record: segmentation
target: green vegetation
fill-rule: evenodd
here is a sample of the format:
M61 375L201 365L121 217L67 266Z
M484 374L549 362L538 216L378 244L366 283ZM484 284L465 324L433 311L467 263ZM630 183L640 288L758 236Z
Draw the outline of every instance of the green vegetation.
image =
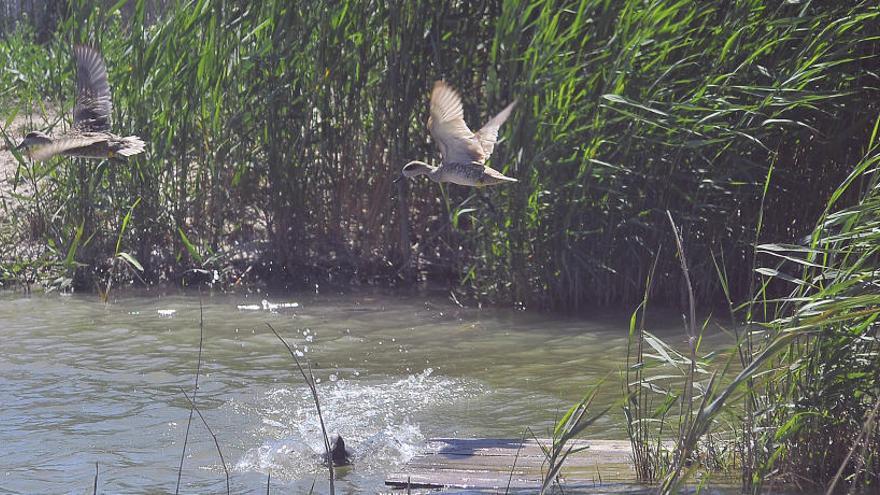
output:
M873 493L880 485L880 430L877 417L880 410L880 341L877 320L880 315L877 264L880 240L880 139L877 119L866 156L832 194L808 240L804 245L756 244L755 251L770 255L776 264L756 269L759 285L754 299L730 308L731 319L746 328L729 358L739 363L713 363L713 356L698 357L699 339L692 305L687 324L691 355L686 357L644 330L648 296L633 316L630 337L630 364L626 377L627 399L624 409L638 477L645 481L662 481L662 492L673 493L698 470L717 473L740 471L745 492L758 493L769 484L783 482L800 489ZM767 296L767 285L781 281L791 288L789 295L773 299ZM859 198L854 206L839 208L838 201L849 193ZM674 449L662 443L669 438L675 438ZM726 287L726 276L719 267L721 281ZM740 372L730 372L737 365Z
M101 48L109 66L117 129L138 132L149 142L148 153L127 165L66 161L20 166L15 175L18 197L4 191L4 239L38 245L28 263L84 287L104 286L111 276L176 281L207 271L233 284L244 274L296 286L320 283L436 281L488 301L522 303L530 307L571 309L590 304L635 303L659 246L671 244L665 210L679 222L689 254L696 301L721 302L725 298L712 260L723 260L733 301L749 298L755 224L763 211L760 241L791 242L806 234L833 188L859 159L878 108L875 74L879 9L871 2L810 3L720 2L499 1L478 3L263 2L259 5L214 1L116 3L75 0L67 5L49 42L37 45L26 18L0 42L0 99L23 115L38 116L28 127L66 126L72 102L71 43L86 42ZM521 102L504 131L492 165L520 179L521 184L482 191L418 181L396 187L391 182L407 159L435 156L424 126L430 83L442 76L463 91L467 119L478 121L516 96ZM659 260L652 298L679 303L685 288L673 259ZM22 257L2 254L5 277L21 279L28 270L9 267ZM774 169L763 210L760 201L770 166ZM141 271L117 254L126 252L143 266ZM18 129L5 129L8 140L16 141Z
M30 128L64 127L72 104L71 43L82 42L100 47L108 63L119 131L136 131L149 142L148 152L124 165L102 162L17 163L10 186L0 189L0 279L98 288L105 294L122 280L186 282L194 278L233 285L248 277L288 285L437 282L475 299L557 309L642 302L633 319L625 411L639 476L672 491L699 470L738 470L745 488L756 493L767 483L783 481L806 488L877 490L880 470L880 359L878 353L880 210L878 151L880 9L875 2L564 0L461 2L282 1L97 2L70 0L47 42L36 42L45 27L1 19L0 55L0 105L6 145L16 143L15 115L28 116ZM419 181L391 184L403 162L435 155L424 127L430 83L444 77L462 91L468 121L479 121L516 97L520 101L489 164L521 181L515 185L478 190ZM647 332L647 302L688 306L688 351L682 355ZM730 356L702 356L696 309L726 305L738 346ZM578 421L560 425L560 439L579 429L589 400L572 410Z

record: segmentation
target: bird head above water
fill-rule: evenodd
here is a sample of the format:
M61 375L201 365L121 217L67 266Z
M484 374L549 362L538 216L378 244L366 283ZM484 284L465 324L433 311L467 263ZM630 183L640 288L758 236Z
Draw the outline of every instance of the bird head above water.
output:
M325 452L325 462L337 467L348 466L352 464L352 458L353 454L346 448L345 443L341 435L335 435L331 443L331 449L329 453L329 460Z

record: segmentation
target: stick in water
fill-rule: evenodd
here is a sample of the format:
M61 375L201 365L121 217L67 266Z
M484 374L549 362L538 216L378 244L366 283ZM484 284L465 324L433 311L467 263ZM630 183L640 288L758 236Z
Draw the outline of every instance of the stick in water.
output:
M221 449L217 437L214 433L202 414L190 397L187 395L186 391L181 388L180 390L190 403L192 408L193 408L212 437L226 476L226 487L227 495L230 494L229 472Z
M311 367L307 360L309 374L307 375L305 370L299 361L294 351L281 335L267 321L266 325L283 344L287 349L310 390L315 404L322 432L325 448L325 459L329 472L329 483L331 495L335 494L334 483L335 476L330 443L327 433L321 410L319 400Z
M203 328L203 310L201 294L201 289L199 289L199 304L200 314L199 327L200 333L198 353L197 363L194 386L192 397L190 401L190 408L181 457L179 465L175 495L179 494L180 483L182 475L182 471L187 448L188 438L194 412L195 402L197 394L203 346L203 339L204 335Z

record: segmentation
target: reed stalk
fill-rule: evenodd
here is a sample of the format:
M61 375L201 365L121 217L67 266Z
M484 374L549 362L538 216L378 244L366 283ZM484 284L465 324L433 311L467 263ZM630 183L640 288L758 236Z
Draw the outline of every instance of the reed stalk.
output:
M731 301L752 298L753 242L757 235L791 242L809 230L830 192L860 156L878 106L873 81L880 8L869 0L831 4L784 2L769 8L759 0L676 2L577 0L376 3L363 0L290 2L272 0L253 6L219 0L101 2L70 0L58 15L0 19L0 59L0 123L10 145L19 139L21 127L60 130L69 125L73 73L69 47L74 41L99 46L107 62L114 99L114 128L144 135L149 151L121 166L61 161L31 166L24 160L11 175L12 191L0 190L12 212L0 220L0 244L31 247L42 255L30 260L12 248L0 253L0 277L13 282L30 270L45 285L84 288L110 280L193 283L217 271L219 284L265 280L293 287L364 282L393 285L429 280L449 286L465 299L559 310L638 303L656 246L675 243L664 216L670 210L683 232L694 232L688 243L692 292L700 306L727 302L711 256L723 251ZM491 190L490 207L476 206L470 189L447 187L445 196L429 181L391 182L407 159L437 158L424 126L429 88L441 77L462 90L467 121L477 123L514 97L522 101L503 130L490 165L521 179L517 185ZM657 268L655 303L675 304L686 285L672 257L662 257ZM144 269L114 270L117 250L128 254ZM63 263L83 222L82 240L70 263ZM773 281L767 288L772 297L781 285ZM841 201L850 205L857 197L849 192ZM31 120L10 125L14 114Z

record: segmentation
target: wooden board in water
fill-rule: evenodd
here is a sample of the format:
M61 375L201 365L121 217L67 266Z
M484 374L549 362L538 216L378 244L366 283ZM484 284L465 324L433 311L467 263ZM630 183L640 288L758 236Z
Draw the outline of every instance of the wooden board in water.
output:
M490 439L461 439L437 438L429 441L424 452L411 460L403 470L387 477L386 485L399 489L438 488L468 490L476 493L484 491L505 493L509 483L511 491L534 490L540 487L543 472L547 469L546 457L539 445L550 446L550 440ZM615 484L634 481L635 477L631 464L631 449L628 441L596 440L575 440L570 445L576 448L588 447L584 450L571 454L565 463L560 482L563 488L583 488L596 487L600 484L615 491L608 483Z

